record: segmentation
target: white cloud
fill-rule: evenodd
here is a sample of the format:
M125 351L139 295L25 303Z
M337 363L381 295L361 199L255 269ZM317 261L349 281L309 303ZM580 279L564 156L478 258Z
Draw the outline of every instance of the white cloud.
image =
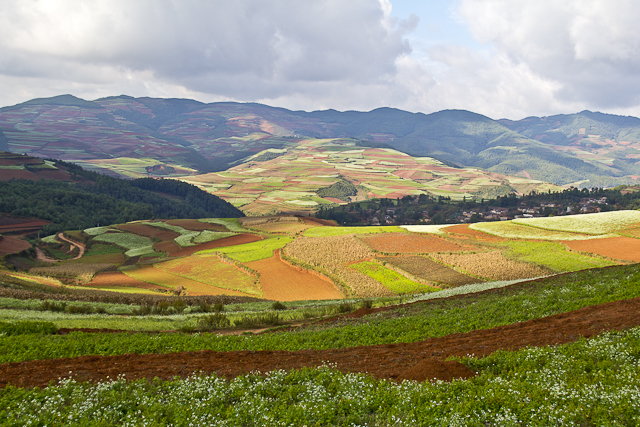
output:
M640 19L640 3L630 0L607 1L603 0L541 0L535 1L463 0L459 12L465 19L474 35L483 42L492 44L498 52L508 57L514 66L526 65L539 78L557 84L554 97L557 102L580 103L587 108L621 108L638 107L640 99L640 33L637 29L637 23Z

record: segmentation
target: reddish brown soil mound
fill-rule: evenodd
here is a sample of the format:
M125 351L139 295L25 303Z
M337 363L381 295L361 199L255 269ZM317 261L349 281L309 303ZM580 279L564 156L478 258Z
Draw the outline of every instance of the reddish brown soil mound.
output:
M396 233L386 233L384 234L374 234L361 237L363 242L373 249L381 252L410 253L448 252L468 250L475 249L471 246L462 246L433 235L424 235Z
M69 377L69 373L79 381L98 381L123 375L128 379L149 378L171 379L175 376L185 377L195 372L214 373L230 378L252 371L264 372L279 369L293 369L331 364L344 372L366 372L378 378L389 378L399 380L405 378L437 378L441 379L466 378L469 374L456 365L447 363L437 364L432 359L442 361L450 356L465 356L469 354L484 356L501 349L514 350L530 346L541 346L559 344L575 341L581 337L590 337L607 330L619 330L640 325L640 298L587 307L571 312L495 328L451 335L408 344L393 344L320 351L305 350L293 352L281 351L259 351L215 352L208 350L167 354L125 355L103 357L97 356L21 362L0 365L0 386L11 384L24 387L35 386L43 387L60 378Z
M29 243L18 238L10 236L0 236L0 256L12 253L20 252L21 251L30 248L31 246Z
M640 239L628 237L616 237L612 238L575 241L563 241L570 249L582 252L586 252L616 259L640 262Z
M312 272L290 265L282 260L279 249L274 256L270 258L246 263L246 265L260 273L260 283L262 290L262 298L280 301L313 300L340 299L344 296L329 279L323 278Z
M506 241L507 239L495 236L475 230L469 228L469 224L461 224L444 228L445 232L449 233L463 235L459 237L467 238L471 238L476 240L487 241Z
M116 287L132 287L146 289L158 289L162 290L166 289L160 286L137 280L121 272L103 272L97 274L87 286L94 287L107 287L111 288Z
M120 229L132 233L144 236L157 238L163 241L173 241L176 237L180 236L180 233L165 229L157 227L142 224L138 223L134 223L130 224L123 224L116 226Z

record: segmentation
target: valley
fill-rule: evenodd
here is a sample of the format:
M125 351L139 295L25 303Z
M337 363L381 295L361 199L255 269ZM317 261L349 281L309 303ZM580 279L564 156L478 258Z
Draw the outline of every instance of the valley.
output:
M424 115L383 108L369 112L296 112L261 105L118 97L89 101L62 95L0 109L0 169L0 344L5 351L0 356L0 425L256 425L256 418L270 425L463 425L470 417L484 425L633 425L638 423L639 286L640 216L637 185L586 189L637 183L636 158L640 153L633 119L587 112L559 117L496 121L462 110Z

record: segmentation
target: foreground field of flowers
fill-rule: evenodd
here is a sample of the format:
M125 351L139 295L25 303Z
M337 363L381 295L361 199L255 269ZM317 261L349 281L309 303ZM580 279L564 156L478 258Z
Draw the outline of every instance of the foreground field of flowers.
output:
M450 382L421 383L406 381L400 384L384 380L377 380L364 374L346 374L327 366L290 372L253 373L230 381L214 376L194 376L184 380L127 382L122 378L95 385L67 380L57 386L28 390L10 387L0 391L0 426L48 425L82 426L97 425L146 426L182 425L235 426L343 425L354 426L428 425L439 426L537 426L638 425L640 421L640 327L620 333L606 333L594 338L562 346L526 349L516 352L499 352L483 359L465 358L462 362L480 374L473 379Z

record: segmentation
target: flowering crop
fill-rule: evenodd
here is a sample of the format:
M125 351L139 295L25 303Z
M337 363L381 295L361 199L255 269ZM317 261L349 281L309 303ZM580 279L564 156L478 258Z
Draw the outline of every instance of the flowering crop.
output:
M518 219L512 221L523 225L524 224L545 229L599 235L610 233L636 225L640 222L640 211L634 210L625 210L621 211L616 211L586 214L566 216L541 218Z

